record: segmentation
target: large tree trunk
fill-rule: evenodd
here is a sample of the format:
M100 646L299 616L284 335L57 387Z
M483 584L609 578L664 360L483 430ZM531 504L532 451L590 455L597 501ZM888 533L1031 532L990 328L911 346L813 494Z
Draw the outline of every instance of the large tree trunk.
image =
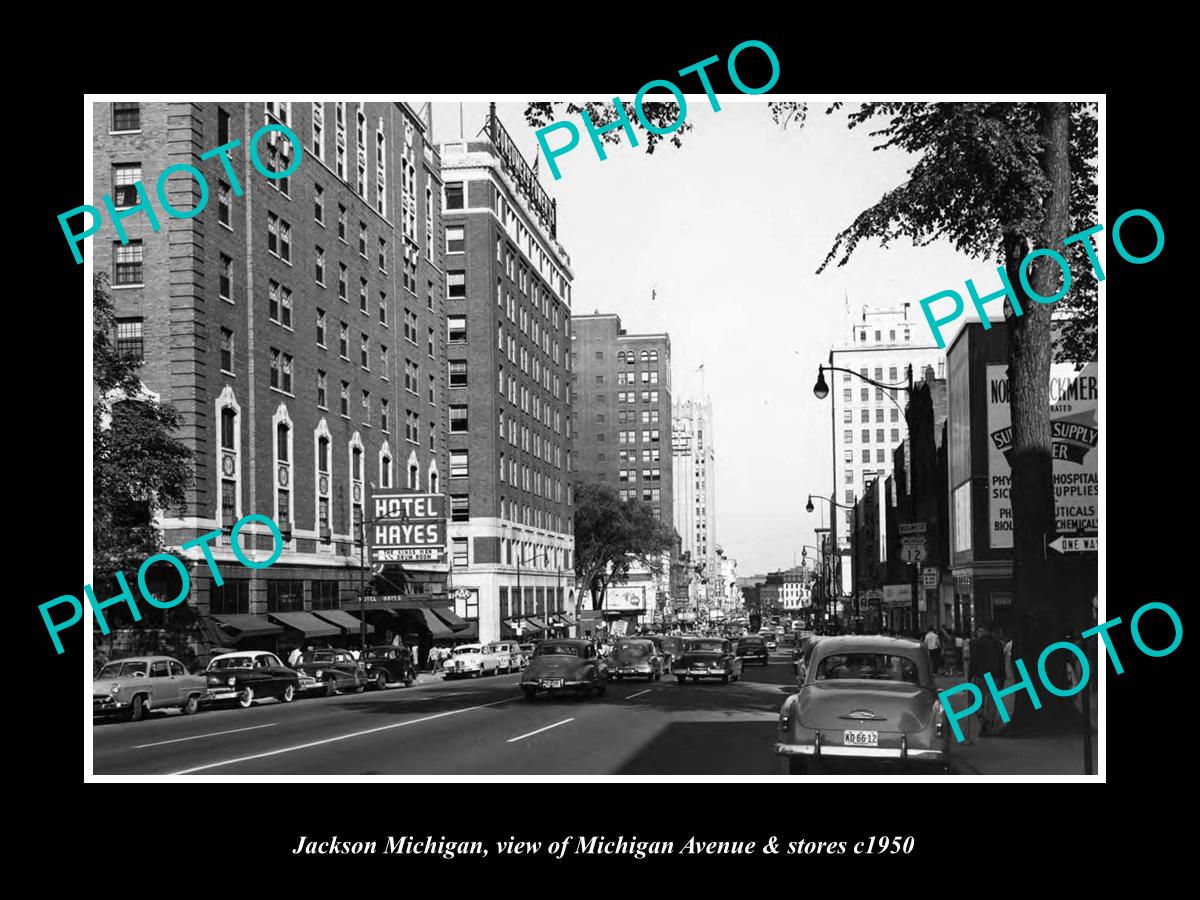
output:
M1052 306L1034 301L1020 288L1020 263L1030 248L1025 238L1010 234L1005 237L1006 269L1023 307L1023 316L1009 315L1010 350L1008 370L1013 440L1011 498L1013 521L1014 605L1017 621L1013 657L1023 659L1032 678L1037 681L1036 660L1045 646L1062 638L1068 615L1057 598L1046 543L1055 534L1055 501L1053 488L1049 385L1052 356L1051 327ZM1068 151L1069 110L1066 103L1041 103L1044 148L1042 165L1051 187L1044 201L1044 215L1037 247L1061 248L1061 240L1072 232L1069 210L1070 178ZM1058 718L1050 708L1035 711L1024 692L1018 694L1013 726L1023 732L1054 727ZM1033 290L1045 298L1059 293L1061 269L1053 260L1042 257L1033 262L1031 282ZM1066 686L1065 675L1051 664L1050 677L1057 685ZM1049 707L1052 694L1038 689L1039 698ZM1062 662L1067 654L1059 653L1051 657L1049 663Z

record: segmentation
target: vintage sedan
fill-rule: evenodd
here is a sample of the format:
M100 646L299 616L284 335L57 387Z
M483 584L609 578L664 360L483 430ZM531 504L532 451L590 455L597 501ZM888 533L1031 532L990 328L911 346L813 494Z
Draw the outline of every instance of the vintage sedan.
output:
M210 703L233 700L242 708L249 708L257 698L274 697L286 703L292 701L300 688L300 676L296 671L284 665L275 654L264 651L241 651L216 656L210 662L205 672L207 687L203 702Z
M662 673L665 674L670 670L670 664L673 654L668 643L668 638L660 634L643 635L643 639L649 640L654 644L656 651L661 658L662 666Z
M523 643L519 645L520 650L523 658L522 669L526 666L533 655L537 644L530 642L532 643Z
M663 660L652 640L645 638L619 638L615 642L608 661L610 672L619 682L628 677L644 677L651 682L660 679L664 670Z
M93 716L117 716L132 721L140 721L152 710L179 708L187 715L195 713L205 692L207 682L204 676L188 674L184 665L174 658L157 656L146 656L121 659L107 663L93 679Z
M763 640L768 650L775 650L778 646L778 640L776 632L772 630L763 629L758 632L758 636Z
M501 664L499 658L482 644L464 644L453 648L452 656L444 663L445 679L468 677L476 678L484 676L497 674Z
M305 652L297 662L296 669L301 681L301 690L322 693L326 696L349 692L361 693L365 688L369 679L366 669L349 651L329 648Z
M742 657L744 666L753 662L766 667L769 663L769 651L765 642L759 635L749 635L737 640L737 654Z
M606 693L609 671L607 664L591 641L580 639L561 639L539 641L529 665L522 674L521 687L527 700L534 700L540 692L555 694L566 691L575 691L582 699L593 695L602 696Z
M525 661L519 645L516 641L508 640L502 640L487 644L487 650L497 657L499 666L498 673L501 669L506 674L510 674L515 671L519 671L524 668Z
M361 660L368 681L381 690L386 688L389 683L402 683L410 687L415 681L416 674L411 658L411 654L404 648L387 645L368 648Z
M798 693L789 697L781 708L776 749L787 774L815 773L829 763L849 762L907 768L926 767L941 772L948 771L950 740L946 715L938 698L925 643L910 639L852 635L822 638L812 648Z
M689 677L696 683L703 678L719 678L724 685L739 680L742 673L742 660L736 655L732 641L720 638L694 638L686 641L681 656L672 662L671 671L682 685Z

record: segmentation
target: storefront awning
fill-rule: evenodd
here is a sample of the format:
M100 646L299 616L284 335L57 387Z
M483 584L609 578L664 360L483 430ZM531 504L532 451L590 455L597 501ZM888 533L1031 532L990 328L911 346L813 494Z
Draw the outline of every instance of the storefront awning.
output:
M338 609L325 609L323 610L314 610L313 615L346 631L356 633L361 630L361 620L346 612ZM368 623L365 628L368 634L375 632L375 627Z
M265 616L246 614L221 614L212 617L218 624L227 628L236 633L236 640L248 637L278 635L283 633L282 627L269 621Z
M548 626L547 626L546 622L538 618L528 617L526 620L527 626L527 630L531 630L535 631L546 630Z
M323 620L308 612L279 612L268 614L270 618L282 625L300 632L306 637L326 637L340 634L340 627Z
M564 625L572 627L576 625L576 620L569 616L563 615L558 616Z
M420 611L434 639L438 639L452 637L453 633L450 628L446 625L428 608L421 608Z
M469 625L468 621L458 616L450 607L433 607L432 611L451 628L458 630L465 628Z

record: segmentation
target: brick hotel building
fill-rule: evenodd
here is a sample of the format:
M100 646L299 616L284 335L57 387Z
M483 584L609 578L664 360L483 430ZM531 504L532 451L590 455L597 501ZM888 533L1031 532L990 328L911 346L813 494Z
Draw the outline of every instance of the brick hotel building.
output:
M122 247L109 223L91 240L96 271L110 273L118 318L118 348L145 359L139 373L146 387L183 412L182 440L194 452L196 478L184 508L164 511L160 521L169 548L217 528L224 531L213 552L225 584L216 586L198 548L188 552L193 589L188 602L217 622L212 641L241 646L283 646L310 637L356 636L360 562L358 525L376 492L443 491L449 466L446 439L446 313L438 156L430 141L431 117L403 103L216 103L98 103L94 105L94 206L107 193L119 209L139 203L133 184L142 180L162 226L156 233L140 209L123 220L131 241ZM279 523L287 543L280 559L267 570L253 571L237 563L228 541L231 524L251 512L267 515ZM252 134L268 121L287 124L303 143L302 161L290 177L269 181L253 167L246 147ZM203 171L210 189L206 207L193 218L169 218L158 205L154 187L162 170L182 162ZM388 587L418 607L444 597L445 559L387 570ZM260 140L259 155L275 173L288 169L293 151L286 136L275 132ZM178 210L199 203L200 190L192 178L177 174L167 181L167 197ZM200 154L235 139L242 143L229 154L243 193L239 195L218 159L200 160ZM267 529L252 524L241 533L248 546L271 548ZM370 613L382 627L389 614Z
M671 348L668 334L628 334L615 314L598 314L573 316L571 353L574 376L572 395L577 468L580 479L598 480L614 488L622 499L639 499L651 504L662 523L674 528L672 435ZM672 553L665 560L661 577L634 569L625 585L609 586L604 612L635 621L647 619L658 609L660 616L669 606Z
M497 117L493 105L478 138L441 145L445 198L448 359L450 540L452 589L458 616L476 623L479 640L562 632L575 624L574 558L569 335L572 273L570 257L557 239L557 209Z

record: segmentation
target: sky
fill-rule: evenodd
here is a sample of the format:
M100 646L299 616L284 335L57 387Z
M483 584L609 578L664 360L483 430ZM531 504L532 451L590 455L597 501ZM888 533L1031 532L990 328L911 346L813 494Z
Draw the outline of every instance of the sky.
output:
M808 495L833 492L829 400L817 401L811 389L831 347L846 342L863 305L893 307L909 301L919 318L918 300L945 289L962 289L966 278L998 286L994 262L969 258L944 241L919 249L904 241L882 250L877 242L861 244L846 266L815 274L839 231L887 191L902 184L916 159L900 150L876 151L867 127L848 129L844 112L825 115L825 103L811 104L805 126L782 129L773 122L765 100L720 95L721 110L714 113L703 94L687 98L690 130L679 149L662 142L651 155L625 144L604 146L608 159L600 162L580 124L580 145L557 159L562 177L556 182L542 159L539 172L543 186L558 202L558 235L574 266L573 313L617 313L628 333L669 332L673 357L673 397L677 400L709 395L713 402L716 463L716 541L738 564L739 577L789 567L814 540L813 528L828 524L828 505L816 502L812 514L804 512ZM524 102L500 102L497 113L530 162L538 145L533 130L524 123ZM433 103L434 141L459 140L459 103ZM468 140L482 128L488 104L464 102L461 115ZM948 347L958 327L943 332Z

